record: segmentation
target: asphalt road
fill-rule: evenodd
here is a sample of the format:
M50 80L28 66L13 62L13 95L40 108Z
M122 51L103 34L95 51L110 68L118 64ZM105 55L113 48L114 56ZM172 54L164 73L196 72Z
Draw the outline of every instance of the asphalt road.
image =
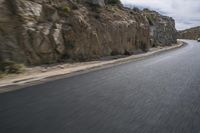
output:
M186 41L190 44L179 49L152 56L143 60L120 65L79 75L74 76L61 79L42 84L29 87L17 91L0 94L0 133L200 133L200 43L193 41Z

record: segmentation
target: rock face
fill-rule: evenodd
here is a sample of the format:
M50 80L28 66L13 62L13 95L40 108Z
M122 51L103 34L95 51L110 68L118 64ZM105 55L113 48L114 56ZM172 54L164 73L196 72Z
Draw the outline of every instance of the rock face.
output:
M165 16L163 16L158 13L154 11L151 11L147 9L144 9L143 11L149 23L150 27L150 32L152 44L152 46L156 46L159 45L163 46L167 45L171 45L177 42L177 30L175 28L175 22L173 18Z
M107 1L99 0L85 0L81 1L67 0L0 0L0 61L9 60L34 65L46 63L53 63L68 59L79 60L84 60L95 59L104 56L120 54L130 54L138 50L146 51L152 46L150 30L152 27L149 23L146 13L118 7L113 5L106 5ZM156 19L153 26L157 27L156 33L159 35L153 34L154 39L154 43L166 45L173 43L176 40L168 40L174 33L174 21L163 18L165 24L158 23ZM159 28L166 29L161 35L159 30ZM171 30L167 30L170 26ZM160 16L157 16L158 21Z
M196 40L196 39L200 38L200 26L196 27L188 29L181 31L179 31L179 38L184 39L192 39Z

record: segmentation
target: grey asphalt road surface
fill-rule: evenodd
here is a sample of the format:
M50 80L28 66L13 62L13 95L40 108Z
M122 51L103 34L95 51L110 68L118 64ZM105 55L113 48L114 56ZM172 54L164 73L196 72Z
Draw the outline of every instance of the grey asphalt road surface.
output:
M152 56L143 60L137 61L87 73L69 77L52 81L38 85L32 86L16 91L0 94L0 133L200 133L200 44L196 41L187 41L189 44L181 48Z

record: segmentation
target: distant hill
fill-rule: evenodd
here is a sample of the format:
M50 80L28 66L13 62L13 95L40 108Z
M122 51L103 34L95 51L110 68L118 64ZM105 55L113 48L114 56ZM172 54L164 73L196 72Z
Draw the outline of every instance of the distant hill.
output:
M200 26L196 27L195 27L181 31L179 33L179 38L184 39L196 39L200 37Z

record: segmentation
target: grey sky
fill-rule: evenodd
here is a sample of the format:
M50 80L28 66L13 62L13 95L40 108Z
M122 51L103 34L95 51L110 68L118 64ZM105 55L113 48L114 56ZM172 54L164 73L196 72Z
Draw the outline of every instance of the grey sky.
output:
M156 10L162 14L165 15L173 17L176 21L176 27L179 31L180 30L196 26L200 26L200 0L121 0L123 4L130 5L142 8L149 8L155 10Z

